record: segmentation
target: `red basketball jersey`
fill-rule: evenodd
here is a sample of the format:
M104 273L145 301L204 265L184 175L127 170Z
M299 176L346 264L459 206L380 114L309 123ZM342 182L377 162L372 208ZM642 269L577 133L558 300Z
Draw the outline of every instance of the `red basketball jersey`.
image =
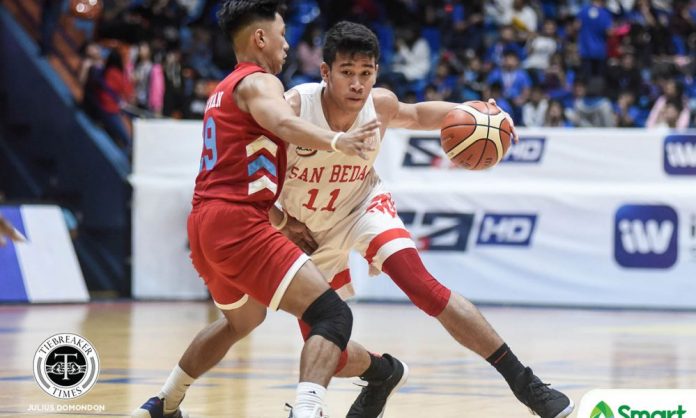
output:
M203 127L203 149L200 162L200 169L196 182L193 199L194 207L203 201L213 199L234 202L248 202L268 211L281 192L286 168L286 150L284 142L260 126L250 114L239 109L234 100L233 94L237 84L245 77L253 73L266 71L261 67L248 62L242 62L237 65L232 73L219 83L207 102Z

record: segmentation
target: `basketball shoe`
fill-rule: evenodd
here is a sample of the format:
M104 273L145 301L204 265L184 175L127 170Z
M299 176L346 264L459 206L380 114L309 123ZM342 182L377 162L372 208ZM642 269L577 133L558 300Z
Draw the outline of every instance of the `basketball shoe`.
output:
M346 418L379 418L383 417L387 400L392 395L402 386L405 384L408 378L409 370L407 365L399 360L388 354L384 354L383 357L390 361L393 367L393 371L391 375L384 380L376 381L369 381L363 388L351 407Z
M185 412L178 408L172 414L164 414L164 400L161 398L156 396L151 398L145 403L130 414L132 418L187 418L190 416Z
M574 404L571 399L562 393L549 387L549 384L543 383L533 372L531 368L527 367L524 372L519 375L511 387L515 396L535 414L543 418L561 418L569 416L572 412L574 408Z

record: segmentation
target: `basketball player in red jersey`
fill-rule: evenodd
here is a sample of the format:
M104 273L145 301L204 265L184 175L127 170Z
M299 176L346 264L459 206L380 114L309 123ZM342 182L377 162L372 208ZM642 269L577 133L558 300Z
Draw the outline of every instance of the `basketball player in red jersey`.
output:
M165 385L161 395L150 399L131 415L138 417L185 417L178 407L187 385L219 361L233 343L244 337L264 320L267 307L284 310L310 324L311 333L302 350L296 400L290 416L294 418L324 418L323 398L340 356L349 341L352 327L352 316L349 308L329 285L307 255L269 223L269 211L282 189L286 168L286 150L284 140L300 146L336 152L363 158L372 148L379 123L373 120L348 133L335 132L317 127L297 117L283 97L283 86L275 76L282 68L288 47L284 34L284 21L277 12L279 0L227 0L218 15L222 28L231 35L238 64L230 75L219 84L207 102L203 133L204 145L193 197L193 208L188 220L188 233L193 264L204 280L216 305L223 311L224 318L201 331L192 342Z
M308 253L312 254L312 259L341 295L351 295L348 259L349 251L354 250L366 257L372 272L383 271L403 290L413 303L427 314L436 317L457 342L486 359L504 378L517 398L542 418L559 418L569 416L575 407L567 396L543 383L529 368L523 365L472 303L439 283L426 269L407 230L398 216L390 195L386 192L372 165L379 151L379 142L376 149L367 153L368 160L290 145L288 149L288 172L285 187L280 199L283 208L281 229ZM378 70L379 48L376 36L364 25L341 21L327 32L323 52L324 62L321 66L322 84L310 83L297 86L286 93L286 97L298 116L319 126L349 132L362 122L376 117L381 123L379 141L387 127L432 130L439 129L444 116L458 104L436 101L413 104L401 103L391 91L374 87ZM359 376L368 382L348 413L349 418L374 418L382 416L387 399L402 383L400 362L393 362L394 374L378 379L364 374ZM365 370L375 359L365 350L352 340L341 358L348 357L342 376L349 376L357 370ZM304 325L303 334L309 329Z

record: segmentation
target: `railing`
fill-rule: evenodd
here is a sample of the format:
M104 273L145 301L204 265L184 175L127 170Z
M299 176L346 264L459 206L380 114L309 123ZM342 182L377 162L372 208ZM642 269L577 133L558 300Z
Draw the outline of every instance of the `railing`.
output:
M81 102L83 95L82 87L79 80L79 76L82 60L80 53L80 47L86 40L84 34L74 26L76 18L64 13L60 17L59 23L52 40L53 44L52 52L47 58L51 65L67 86L76 102ZM40 39L40 28L42 16L42 7L39 0L4 0L3 4L36 42Z

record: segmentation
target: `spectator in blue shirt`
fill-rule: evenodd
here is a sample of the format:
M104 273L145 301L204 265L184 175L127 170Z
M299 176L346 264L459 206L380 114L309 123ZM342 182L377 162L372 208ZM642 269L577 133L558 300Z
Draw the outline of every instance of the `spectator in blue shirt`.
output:
M607 38L613 21L610 13L604 6L604 0L592 0L591 4L585 6L577 16L580 25L579 38L579 54L582 62L581 75L586 80L593 76L599 76L603 74L606 66L607 50Z
M636 97L634 91L630 90L624 90L619 94L618 99L613 108L617 118L617 127L640 127L644 126L646 114L636 105Z
M514 51L521 60L526 58L526 51L515 39L515 31L511 25L500 27L500 33L499 38L487 51L485 61L492 67L501 66L503 61L503 56L506 51Z
M499 83L502 87L502 96L508 100L512 106L514 111L513 113L515 121L520 118L522 105L528 100L531 86L531 80L528 74L525 70L520 68L520 59L515 51L508 50L504 52L502 67L494 70L490 73L487 79L488 84Z
M503 96L502 91L502 85L498 82L492 82L494 83L486 84L483 88L483 92L482 97L491 98L495 100L498 107L504 111L512 115L514 110L514 108L510 102Z

